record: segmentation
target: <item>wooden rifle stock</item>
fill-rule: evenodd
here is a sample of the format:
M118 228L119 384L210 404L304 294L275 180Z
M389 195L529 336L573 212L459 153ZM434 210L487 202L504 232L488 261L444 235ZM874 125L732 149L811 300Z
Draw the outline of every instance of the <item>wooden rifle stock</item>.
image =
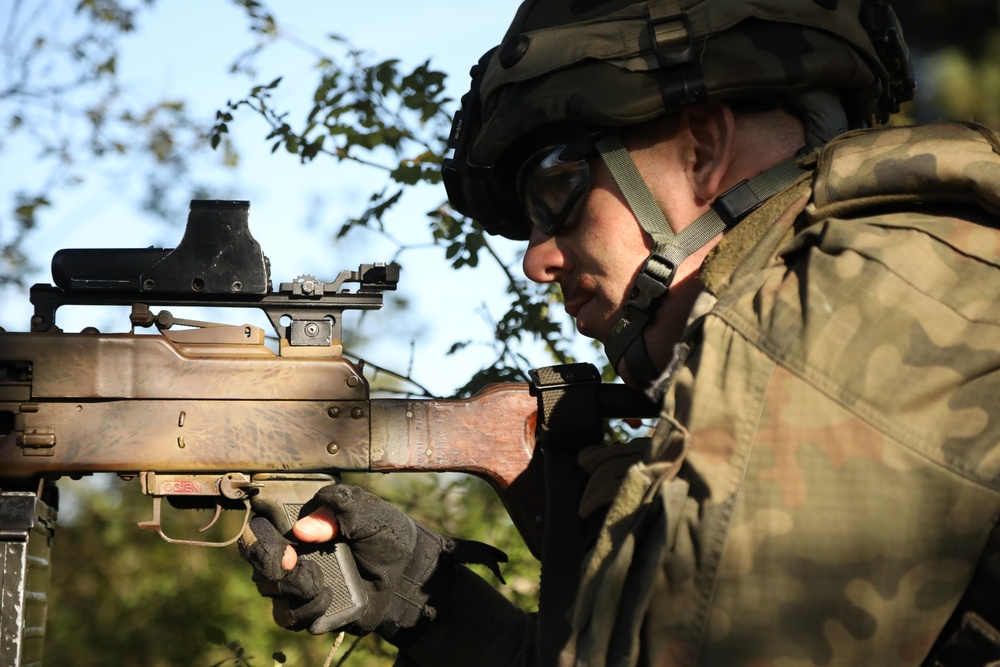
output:
M535 447L537 412L536 399L529 394L527 383L505 383L488 386L468 400L372 400L371 470L384 472L405 471L462 472L480 476L493 486L532 553L539 557L544 513L544 489L542 469Z

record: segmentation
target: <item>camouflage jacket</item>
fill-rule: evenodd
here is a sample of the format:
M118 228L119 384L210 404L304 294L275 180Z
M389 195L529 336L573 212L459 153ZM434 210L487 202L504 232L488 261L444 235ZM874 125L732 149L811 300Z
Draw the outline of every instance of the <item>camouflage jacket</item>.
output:
M815 157L815 175L771 200L722 242L704 267L704 313L692 322L665 390L663 416L654 436L658 454L629 471L586 572L574 619L577 633L563 664L806 667L816 665L919 665L955 608L1000 512L1000 169L1000 142L987 130L958 124L941 125L869 131L840 136Z
M841 136L809 159L811 168L796 185L771 199L724 238L702 268L705 291L663 383L663 413L654 435L653 455L629 468L585 568L573 615L574 635L563 654L562 665L805 667L823 665L920 665L959 600L1000 512L1000 250L1000 143L992 133L966 124L864 131ZM527 624L509 615L503 625L509 652L493 661L485 650L475 654L477 665L531 664ZM436 649L448 646L439 634Z

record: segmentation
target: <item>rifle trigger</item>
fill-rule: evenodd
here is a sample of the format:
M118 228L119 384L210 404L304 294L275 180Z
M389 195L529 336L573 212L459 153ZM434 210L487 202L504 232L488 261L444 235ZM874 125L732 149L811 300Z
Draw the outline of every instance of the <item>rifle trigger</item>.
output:
M210 529L217 522L221 515L222 509L222 504L217 502L214 515L211 519L209 523L199 529L198 532L202 533Z

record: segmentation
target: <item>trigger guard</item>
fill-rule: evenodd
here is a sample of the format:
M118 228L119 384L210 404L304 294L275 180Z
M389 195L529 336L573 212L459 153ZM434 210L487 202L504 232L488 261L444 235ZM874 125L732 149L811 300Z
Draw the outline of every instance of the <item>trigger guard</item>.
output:
M249 499L243 499L245 509L244 518L240 529L234 537L228 540L219 542L213 542L197 540L189 540L173 538L164 533L160 520L160 513L162 497L158 496L153 498L153 516L150 520L138 523L140 528L150 530L155 530L160 537L165 541L172 544L181 544L208 547L225 547L236 543L246 530L252 514ZM221 512L221 505L217 504L216 509L216 514L208 525L198 531L201 532L208 529L215 524Z

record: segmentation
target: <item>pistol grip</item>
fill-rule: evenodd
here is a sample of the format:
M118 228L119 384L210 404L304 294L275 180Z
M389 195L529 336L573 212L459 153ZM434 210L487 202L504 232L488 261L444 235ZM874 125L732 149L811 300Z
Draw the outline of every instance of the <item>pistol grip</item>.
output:
M310 628L314 633L327 632L338 629L358 619L363 613L367 603L367 595L362 585L362 580L349 547L345 542L337 540L317 544L297 542L292 533L292 525L299 519L306 504L318 490L330 484L339 483L333 476L318 474L262 474L253 476L253 482L262 484L257 493L251 497L251 507L256 514L263 516L273 523L284 536L291 541L299 557L316 562L322 571L325 583L333 591L333 599L324 617Z

